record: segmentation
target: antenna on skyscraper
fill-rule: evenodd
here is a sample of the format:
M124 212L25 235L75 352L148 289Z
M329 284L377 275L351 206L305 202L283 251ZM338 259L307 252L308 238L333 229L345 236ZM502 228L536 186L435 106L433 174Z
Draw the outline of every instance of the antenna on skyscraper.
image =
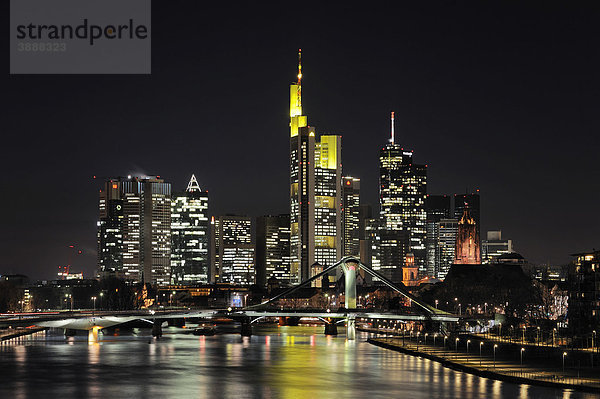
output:
M391 138L390 140L392 144L395 144L395 114L393 110L391 113Z
M297 78L298 78L297 84L300 85L301 85L302 72L301 55L301 49L299 49L298 56L298 74Z
M298 102L297 106L300 107L302 106L301 91L301 82L302 74L301 53L301 47L298 51L298 65L297 86L297 102Z
M192 192L201 191L198 183L194 174L192 174L192 176L188 184L186 191L188 192Z

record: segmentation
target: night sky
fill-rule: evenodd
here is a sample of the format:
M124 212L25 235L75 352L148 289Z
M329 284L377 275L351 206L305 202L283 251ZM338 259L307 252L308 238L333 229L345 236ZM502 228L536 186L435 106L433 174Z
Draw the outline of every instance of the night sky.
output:
M312 7L297 1L298 7L224 4L221 8L206 8L200 1L153 1L152 44L152 76L9 76L6 58L2 84L2 171L0 250L0 273L23 273L34 279L55 277L58 266L72 262L72 272L81 270L90 278L95 268L99 181L91 176L115 176L139 173L159 175L173 184L173 190L183 190L194 172L202 188L210 192L210 214L236 213L253 215L289 213L289 84L295 80L298 47L303 49L303 105L310 124L320 133L343 135L343 173L361 178L362 202L378 205L378 150L389 138L389 111L396 111L397 142L414 150L415 162L429 164L428 194L451 194L480 189L482 232L498 228L531 263L566 263L573 252L598 248L599 144L600 12L582 3L566 2L560 7L544 2L421 2L417 5L371 7L371 1L356 9L346 4ZM70 243L78 246L84 254L71 257ZM5 22L8 17L8 2L4 2Z

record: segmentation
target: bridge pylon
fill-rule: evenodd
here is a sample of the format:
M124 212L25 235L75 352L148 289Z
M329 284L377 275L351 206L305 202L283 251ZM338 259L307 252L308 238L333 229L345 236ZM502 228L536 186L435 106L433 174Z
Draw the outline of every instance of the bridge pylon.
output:
M347 328L347 340L354 340L356 336L356 316L371 318L384 316L369 314L357 313L357 294L356 279L359 268L363 270L384 285L401 294L420 309L422 316L406 316L413 320L428 320L435 319L439 321L445 319L452 321L456 321L457 317L436 308L424 302L420 299L410 294L402 284L397 285L381 274L362 263L355 257L349 256L343 258L334 264L308 279L284 291L264 302L256 305L249 306L243 311L250 311L258 309L263 309L274 302L324 276L336 269L341 267L344 273L345 289L345 310L343 316L339 315L336 317L345 319ZM329 335L327 331L334 331L331 327L326 326L326 334Z

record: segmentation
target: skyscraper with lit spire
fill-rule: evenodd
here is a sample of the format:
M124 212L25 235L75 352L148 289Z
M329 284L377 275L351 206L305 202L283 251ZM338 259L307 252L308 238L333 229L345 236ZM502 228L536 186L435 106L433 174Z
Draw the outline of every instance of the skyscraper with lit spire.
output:
M208 237L209 230L208 207L208 192L201 189L194 174L192 175L186 190L182 192L174 193L171 203L171 283L179 284L209 283Z
M426 272L425 251L426 221L426 213L425 202L427 191L427 180L426 165L413 164L413 151L405 149L396 143L394 119L394 111L391 115L391 135L390 142L381 149L379 158L380 170L380 216L382 224L382 229L386 231L388 236L393 235L394 232L406 232L408 236L408 250L414 254L414 263L422 273ZM387 275L391 276L397 273L396 267L400 267L405 264L405 259L394 259L390 258L381 267L383 273L388 267Z
M333 264L341 255L341 136L333 135L322 135L317 142L315 138L315 128L308 126L307 116L303 115L301 85L302 75L301 52L299 50L299 58L297 82L290 86L290 228L291 232L290 247L290 274L297 277L297 281L304 281L320 268L314 266L317 262L321 267Z

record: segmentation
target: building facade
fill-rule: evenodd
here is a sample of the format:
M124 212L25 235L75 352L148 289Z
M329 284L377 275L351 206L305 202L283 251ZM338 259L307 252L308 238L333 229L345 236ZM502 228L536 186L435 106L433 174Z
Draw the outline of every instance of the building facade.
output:
M499 229L498 231L488 231L486 237L487 239L481 241L481 249L482 263L490 263L496 258L502 255L511 253L515 251L513 251L512 240L502 239L502 233Z
M193 174L185 192L173 193L171 205L171 284L187 284L208 283L210 267L208 255L209 239L208 198L208 192L201 190Z
M574 254L575 259L573 263L574 267L570 274L569 279L568 320L569 329L576 334L596 334L600 329L600 251L591 251L589 252Z
M254 224L252 218L245 216L237 216L229 215L211 218L211 272L214 277L214 282L241 285L250 285L255 283L256 276L255 261L255 245L253 237Z
M280 285L288 285L292 279L290 272L290 215L285 214L274 216L262 216L257 218L256 229L256 262L257 284L264 286L270 279L276 278Z
M341 254L341 196L339 187L341 183L341 137L334 135L323 135L316 141L314 127L308 126L307 116L303 115L301 86L302 68L299 61L297 82L290 86L290 253L290 271L296 282L303 281L311 277L312 264L318 263L324 266L330 265L338 259Z
M315 179L314 200L310 198L310 202L314 202L314 258L308 258L324 267L334 265L342 256L342 220L341 213L342 207L341 186L342 182L341 159L341 136L331 135L322 135L316 143L314 159L315 163ZM310 278L315 274L310 272Z
M436 267L434 277L444 280L450 268L454 262L455 256L456 239L458 232L458 220L454 219L441 219L436 225L438 239L436 247L436 258L440 260Z
M426 228L426 212L425 203L427 191L427 169L426 165L413 164L413 152L394 143L393 115L392 117L392 141L381 149L379 157L380 181L380 217L382 221L382 228L391 232L404 231L408 234L410 252L414 254L415 264L418 268L420 273L426 274L426 252L425 248ZM405 263L405 259L393 259L393 266L400 268Z
M477 264L481 264L480 241L478 232L477 223L474 218L470 214L470 208L464 208L463 214L458 223L455 251L455 264L469 264L473 265Z
M480 229L481 223L481 213L480 200L479 189L475 193L467 194L454 194L454 218L460 221L465 211L468 207L470 217L475 221L476 231L477 237L481 237L481 233ZM481 254L481 247L480 246L479 250ZM481 241L479 244L481 246Z
M171 185L158 177L130 177L108 179L100 191L98 231L98 272L100 276L112 275L135 282L141 282L168 286L170 280L171 236Z
M349 177L343 177L341 190L342 194L342 207L341 211L342 229L342 256L358 256L360 253L361 227L360 187L360 179ZM364 232L364 226L362 230Z
M439 249L440 235L440 220L451 218L451 197L446 195L428 195L426 199L426 253L427 275L438 278L440 270L441 259L440 257L441 253Z

